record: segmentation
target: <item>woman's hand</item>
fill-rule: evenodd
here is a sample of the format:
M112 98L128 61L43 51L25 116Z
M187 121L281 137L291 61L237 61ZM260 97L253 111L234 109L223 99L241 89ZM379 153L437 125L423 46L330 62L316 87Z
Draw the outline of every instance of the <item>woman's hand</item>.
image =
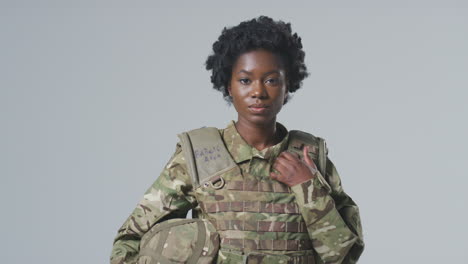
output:
M273 168L279 173L271 172L270 177L291 187L298 184L302 183L314 178L317 172L317 167L313 161L308 154L309 147L305 146L303 149L303 153L304 159L300 160L298 155L287 151L283 151L277 158L274 163Z

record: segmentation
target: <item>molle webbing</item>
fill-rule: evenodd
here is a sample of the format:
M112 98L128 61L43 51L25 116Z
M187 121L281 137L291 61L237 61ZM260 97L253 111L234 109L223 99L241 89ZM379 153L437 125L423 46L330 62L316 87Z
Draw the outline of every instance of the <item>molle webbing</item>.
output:
M217 228L215 229L223 231L228 230L250 231L259 232L280 232L303 233L307 233L307 228L305 222L287 222L259 221L229 220L216 220L214 219L209 221Z
M316 264L314 254L312 250L308 251L301 251L307 255L292 256L294 255L277 254L254 252L250 252L246 254L230 251L232 250L226 249L228 250L222 250L222 255L234 263L253 264L269 264L273 263L294 264Z
M237 166L227 150L222 140L218 129L214 127L204 127L179 134L178 135L181 140L182 147L189 171L192 177L194 188L196 188L212 177L219 175L232 168Z
M245 191L266 192L287 193L291 193L291 192L290 188L286 185L278 182L269 182L253 180L246 180L244 181L230 181L226 183L227 189L230 190Z
M241 248L253 250L262 250L285 251L295 251L312 249L312 244L311 240L261 240L245 239L225 238L221 238L221 245L227 245L232 246L236 248Z
M204 202L200 205L202 206L206 213L232 212L241 212L264 213L292 214L300 214L300 211L296 203L272 203L256 201L233 201L229 202Z
M249 264L256 264L271 263L270 260L272 257L274 260L274 256L269 255L255 254L251 254L246 257L246 259L244 263ZM316 264L315 259L313 255L310 255L306 256L290 256L288 260L284 262L280 262L282 263L287 264Z

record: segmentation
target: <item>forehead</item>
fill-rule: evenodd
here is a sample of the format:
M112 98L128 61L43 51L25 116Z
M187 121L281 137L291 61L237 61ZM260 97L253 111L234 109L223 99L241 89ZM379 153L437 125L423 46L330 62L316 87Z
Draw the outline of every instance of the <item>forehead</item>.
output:
M252 50L254 51L249 51L241 54L237 59L233 66L233 72L237 73L241 70L250 71L248 72L259 71L266 71L277 70L279 71L284 70L284 66L281 57L278 55L266 50Z

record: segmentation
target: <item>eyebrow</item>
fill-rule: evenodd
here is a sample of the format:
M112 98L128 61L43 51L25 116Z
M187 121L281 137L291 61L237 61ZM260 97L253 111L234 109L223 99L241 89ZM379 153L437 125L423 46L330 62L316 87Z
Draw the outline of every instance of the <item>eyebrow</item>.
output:
M263 74L264 76L274 73L280 74L280 71L276 70L272 70L272 71L267 72L264 74ZM245 73L251 75L249 74L253 74L252 73L246 70L243 69L238 72L239 73Z

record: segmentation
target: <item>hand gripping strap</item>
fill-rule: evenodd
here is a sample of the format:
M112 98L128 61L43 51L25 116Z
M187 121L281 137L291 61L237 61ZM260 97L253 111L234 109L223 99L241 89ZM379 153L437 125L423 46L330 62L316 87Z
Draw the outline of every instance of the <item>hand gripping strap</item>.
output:
M224 144L218 129L214 127L204 127L184 132L178 135L181 140L182 147L189 171L192 177L193 185L194 189L210 179L221 174L237 165L230 155Z
M326 167L328 150L327 150L325 141L323 138L317 137L305 132L297 130L290 130L289 133L288 151L294 152L300 155L301 158L303 158L303 149L305 145L310 145L309 153L313 157L311 158L316 160L318 164L316 164L320 173L318 177L319 180L329 192L331 188L328 183L325 179L326 175Z
M310 145L309 154L312 154L312 158L316 158L318 161L317 165L319 170L322 175L325 175L326 170L325 165L326 167L326 157L325 142L323 138L316 137L311 134L302 131L296 130L289 131L289 135L288 150L295 152L301 156L302 158L303 154L303 149L305 145Z

